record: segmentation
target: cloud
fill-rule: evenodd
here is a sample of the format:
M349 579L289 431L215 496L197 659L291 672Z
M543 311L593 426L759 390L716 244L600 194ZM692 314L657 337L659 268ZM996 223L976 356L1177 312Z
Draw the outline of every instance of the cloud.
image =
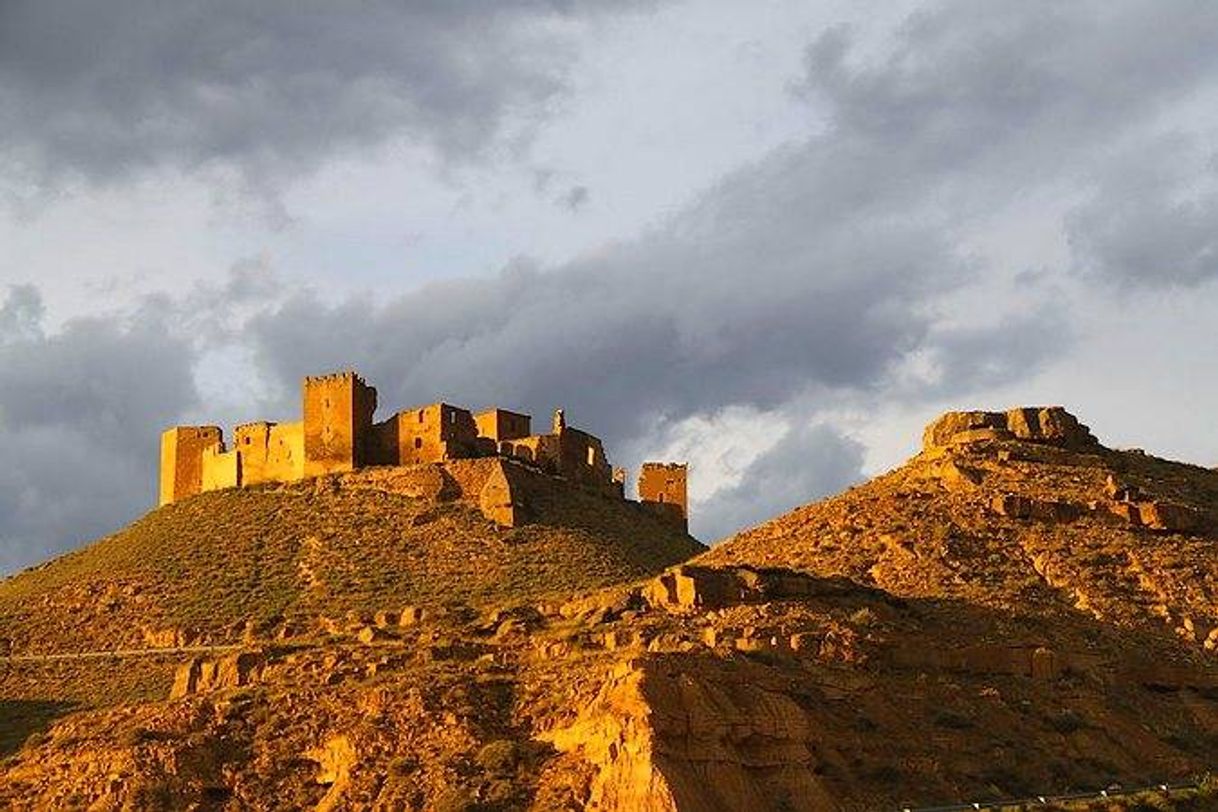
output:
M1070 245L1082 270L1129 288L1164 287L1195 287L1218 276L1218 170L1213 154L1190 139L1177 137L1143 140L1120 161L1115 161L1097 181L1090 197L1069 214L1067 222Z
M98 183L124 179L144 169L166 167L188 171L234 169L252 185L272 184L288 174L306 172L331 158L373 148L398 138L423 146L450 163L478 159L492 150L517 147L567 92L567 72L577 56L571 39L587 20L651 5L645 2L616 4L611 12L596 3L511 0L493 3L372 0L354 8L319 2L281 3L121 0L103 5L82 0L54 4L17 0L0 7L0 178L15 194L33 188L56 188L77 178Z
M796 507L835 493L862 479L864 450L861 444L828 425L802 423L787 429L776 443L744 469L737 484L716 492L709 498L692 506L691 529L694 534L713 542L726 531L753 525L779 515Z
M81 321L47 334L35 290L15 289L0 310L0 439L19 456L0 482L0 535L7 549L61 549L63 528L80 521L78 537L151 499L155 447L117 442L168 423L193 405L192 370L220 381L251 357L259 384L285 393L273 418L293 415L299 376L354 365L374 381L390 409L442 398L464 404L518 406L544 417L555 406L633 456L661 446L667 426L732 409L784 416L784 437L703 504L697 525L709 538L838 487L860 475L861 448L832 421L834 408L858 413L956 399L1017 382L1072 353L1071 300L1079 287L1066 266L1028 269L985 242L1017 201L1052 198L1071 214L1007 228L1026 241L1067 242L1077 266L1117 283L1195 286L1214 277L1215 194L1203 131L1157 141L1179 110L1213 95L1218 67L1218 9L1204 4L958 2L927 5L877 43L866 31L833 27L813 39L794 87L813 115L807 133L720 178L648 230L547 267L523 257L494 275L441 282L399 295L377 290L349 298L274 281L264 260L249 260L228 282L150 301L119 322ZM205 13L201 4L81 5L76 16L44 12L45 4L6 4L0 16L0 149L10 179L19 160L38 183L74 176L105 182L155 167L230 167L256 178L293 172L404 137L452 160L475 160L507 148L567 92L570 31L591 13L589 4L516 1L502 4L369 4L363 15L308 4L289 15L238 4ZM580 175L537 169L534 192L578 208ZM218 360L183 334L211 319L228 353ZM52 479L47 459L65 459L82 470L71 490ZM89 467L112 452L120 478Z
M560 203L572 212L577 211L588 203L590 192L587 186L581 185L574 185L565 193L560 198Z
M382 384L382 403L406 405L442 397L472 404L504 402L542 410L560 402L577 421L601 431L611 443L633 443L666 422L739 404L774 411L816 392L830 403L850 399L857 405L952 398L998 382L1011 383L1066 355L1073 338L1052 284L1006 299L1006 282L1027 278L1027 269L978 258L962 247L986 219L1032 189L1080 183L1120 139L1212 77L1218 58L1210 44L1218 29L1218 13L1195 6L1021 4L954 2L912 14L878 56L865 52L849 29L830 29L811 43L797 92L820 110L825 122L802 141L783 146L726 176L651 231L552 268L518 262L496 277L440 284L384 302L365 299L332 304L306 292L252 322L251 336L264 370L285 383L319 367L357 365ZM755 471L763 492L780 492L784 473L769 466ZM904 374L921 360L932 368L923 378ZM977 308L984 308L963 324L953 308Z
M28 286L10 289L0 313L0 444L5 450L5 465L0 467L0 571L21 566L115 529L155 501L159 433L197 399L192 378L193 354L189 345L173 334L163 319L147 309L134 316L74 320L53 334L45 332L40 322L41 304L37 290Z

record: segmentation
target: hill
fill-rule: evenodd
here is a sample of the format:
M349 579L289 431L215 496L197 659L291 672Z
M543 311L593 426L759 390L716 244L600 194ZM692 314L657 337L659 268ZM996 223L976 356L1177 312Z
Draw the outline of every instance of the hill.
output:
M315 629L327 619L341 621L349 611L401 610L405 605L480 604L537 600L547 595L619 583L646 576L704 549L695 540L633 503L608 498L514 465L526 486L533 520L518 527L502 527L487 519L476 505L456 494L442 499L421 497L412 469L371 469L288 484L249 487L206 493L153 511L123 530L96 543L0 582L0 628L13 654L43 654L145 646L159 638L203 644L239 641L248 627L265 636ZM471 468L499 463L490 460L447 463L450 468Z
M498 530L462 500L423 505L376 478L241 492L245 513L277 519L232 521L219 538L225 551L156 553L156 544L173 544L159 524L217 539L215 507L203 496L153 514L115 538L3 584L21 649L70 652L120 633L116 623L91 632L55 599L93 578L122 574L143 584L114 609L130 622L200 623L205 649L140 636L136 650L105 658L22 654L0 663L0 700L12 753L0 769L0 803L47 808L541 810L871 810L1191 781L1218 763L1218 675L1210 630L1218 475L1203 468L1105 448L1060 408L947 414L928 429L922 453L892 472L826 501L800 508L659 573L697 546L628 504L573 491L532 499L535 523ZM1215 809L1209 783L1190 790L1104 799L1102 809ZM328 544L318 567L299 552L301 535L361 541ZM408 536L427 556L409 557L395 544ZM152 538L127 555L116 539ZM279 520L297 530L281 539L268 529Z
M802 507L737 535L704 555L703 562L783 566L821 575L838 575L903 596L949 597L992 608L1055 617L1077 611L1109 624L1163 633L1211 650L1218 641L1218 611L1213 598L1218 590L1218 471L1157 458L1140 450L1113 450L1100 445L1086 428L1061 409L1019 410L1008 413L965 412L946 415L926 429L923 451L905 465L828 501Z

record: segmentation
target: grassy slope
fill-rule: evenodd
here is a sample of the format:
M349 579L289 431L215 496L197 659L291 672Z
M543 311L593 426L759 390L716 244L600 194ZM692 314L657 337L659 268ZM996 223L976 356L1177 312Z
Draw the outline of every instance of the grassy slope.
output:
M515 529L498 529L473 508L460 502L436 504L390 492L336 488L330 480L205 494L154 511L113 536L0 583L0 626L16 652L77 650L142 645L142 629L193 627L219 640L225 626L287 617L311 621L319 615L337 617L350 610L400 609L404 605L455 602L475 604L516 602L635 579L689 557L704 548L634 506L573 490L540 501L538 522Z

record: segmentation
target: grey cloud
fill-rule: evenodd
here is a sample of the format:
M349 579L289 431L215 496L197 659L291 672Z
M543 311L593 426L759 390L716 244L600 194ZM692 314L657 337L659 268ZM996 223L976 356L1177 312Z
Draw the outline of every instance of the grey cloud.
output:
M830 31L811 47L800 92L820 104L829 125L726 176L650 232L554 268L537 268L522 260L495 276L439 284L388 300L369 295L339 302L307 291L275 304L249 320L244 333L266 379L292 392L300 375L354 364L375 381L390 407L443 398L475 406L496 402L543 414L557 404L616 447L654 435L656 426L736 404L780 411L816 392L829 402L859 405L959 396L998 381L1009 384L1069 350L1071 338L1061 309L1026 304L966 330L951 327L950 293L987 286L989 275L1020 270L981 264L958 249L974 223L1042 185L1072 185L1103 174L1119 156L1115 144L1140 134L1154 116L1211 80L1218 63L1218 10L1202 4L970 2L921 11L897 32L891 54L872 60L858 54L849 31ZM484 19L469 5L413 6L419 30L441 41L423 44L404 65L394 57L423 33L404 34L389 6L319 35L323 14L311 6L286 34L281 19L245 9L199 22L204 37L164 54L136 50L93 78L81 66L30 71L31 57L0 57L5 91L20 103L9 149L36 149L78 172L122 171L153 161L309 162L336 145L366 145L401 127L443 149L479 150L501 136L507 113L536 107L562 88L549 54L520 51L514 36L532 36L529 23L552 6L517 2ZM705 509L716 532L842 485L858 473L858 449L827 427L793 437L753 467L745 486ZM1076 222L1078 243L1117 269L1134 250L1102 236L1157 221L1141 214L1111 221L1111 207ZM105 424L78 416L93 396L108 405L122 401L103 391L43 417L17 401L27 448L44 420L62 426L76 413L89 437L106 436ZM922 355L936 360L938 378L910 387L894 381L894 370ZM167 340L168 356L143 355L145 369L188 367L191 350ZM52 388L27 361L8 360L12 384ZM141 347L150 333L94 324L90 341L125 338ZM90 333L82 326L13 345L31 349ZM165 61L150 88L116 79ZM1196 245L1213 206L1202 200L1187 237ZM1176 264L1195 276L1208 267L1195 249ZM471 64L426 63L439 52L468 54ZM508 38L481 44L491 22L507 22ZM70 368L74 353L47 347L58 368ZM238 21L268 34L267 41L247 42ZM73 122L96 120L96 138L85 138ZM293 108L315 98L331 101L326 111ZM38 6L10 5L1 13L36 15ZM129 139L124 122L131 116L148 122ZM100 39L117 37L108 20L97 20ZM161 5L147 6L148 20L167 20ZM345 61L343 42L357 42L362 52ZM127 402L138 403L150 391L136 388ZM143 428L167 421L142 413ZM184 398L160 404L167 417ZM1161 210L1171 194L1148 199ZM115 353L155 352L123 345ZM25 92L40 81L46 96Z
M0 5L0 179L15 187L59 185L65 176L105 182L148 167L235 168L253 183L271 182L286 173L306 172L332 156L402 138L427 146L446 159L469 159L524 138L566 90L566 72L575 58L568 26L555 25L651 5L645 1L614 4L610 10L597 3L514 0L493 3L372 0L355 7L318 2L266 3L134 0L111 2L14 0Z
M571 211L577 211L584 206L588 202L590 195L588 187L581 185L574 185L561 198L561 202L565 207Z
M0 447L4 447L5 463L0 469L0 571L24 565L118 527L155 502L158 433L196 400L191 371L194 357L188 344L175 336L155 314L144 312L139 318L119 317L71 321L58 332L46 332L36 320L16 329L0 318ZM42 308L36 291L28 287L11 290L0 313L16 310L35 314Z
M835 493L863 478L862 470L864 450L861 444L826 425L799 425L787 431L772 448L752 462L742 474L739 486L715 493L705 504L695 505L691 518L691 532L703 539L714 541L726 532L759 523L799 506Z
M877 161L873 175L883 184L881 202L901 204L925 192L921 185L928 177L944 192L965 197L1020 194L1036 183L1057 182L1086 171L1096 159L1103 159L1123 135L1145 128L1157 113L1211 82L1218 66L1218 51L1211 46L1218 34L1218 6L1188 2L1110 2L1106 0L1072 3L955 0L915 12L900 29L891 53L878 60L855 59L851 30L839 28L826 32L808 48L805 75L796 92L827 104L844 162L863 157ZM852 185L845 188L858 197L877 192L874 187Z
M0 309L0 346L14 341L34 339L41 335L41 322L45 309L36 286L26 284L10 287L3 305Z
M1196 169L1192 145L1173 139L1139 143L1138 153L1112 167L1098 183L1094 193L1070 214L1067 221L1070 244L1082 269L1130 287L1165 286L1193 287L1218 276L1218 178L1212 158L1205 167Z
M1218 58L1210 44L1218 30L1218 13L1199 6L1021 4L956 2L916 14L899 31L891 54L879 60L856 59L849 31L831 30L810 47L801 93L822 103L830 124L823 132L782 148L727 176L654 231L556 268L535 269L522 262L493 278L437 285L384 304L361 301L332 304L305 294L252 322L251 335L266 370L285 383L317 368L356 364L382 384L384 403L405 405L442 396L473 405L498 401L542 411L559 402L614 443L636 440L658 423L737 404L777 409L811 390L861 403L950 397L999 381L1009 384L1065 352L1072 338L1061 309L1024 304L1014 313L995 306L992 322L965 329L944 327L949 292L985 284L989 273L1013 275L1020 269L983 266L955 249L967 227L1033 186L1079 176L1074 163L1110 149L1115 139L1210 76ZM894 383L894 371L917 354L935 358L939 377L918 387ZM755 475L780 478L774 469L759 469Z

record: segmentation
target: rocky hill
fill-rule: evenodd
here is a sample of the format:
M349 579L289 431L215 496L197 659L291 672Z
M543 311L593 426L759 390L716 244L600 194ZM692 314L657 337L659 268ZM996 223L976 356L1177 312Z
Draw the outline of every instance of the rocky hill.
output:
M350 809L869 810L1190 780L1218 763L1218 681L1212 600L1218 473L1103 446L1064 410L949 414L928 428L924 451L901 468L825 502L798 509L660 573L698 548L648 515L588 494L560 494L519 529L496 529L468 505L420 503L379 483L327 482L199 497L152 515L112 539L0 585L14 653L0 664L0 712L7 723L0 805L43 808ZM1206 787L1183 795L1115 801L1102 808L1214 808ZM100 578L112 578L114 605L63 602ZM135 650L101 658L81 653L107 639ZM309 538L324 539L324 557L311 558ZM232 500L225 526L212 499ZM205 539L223 550L197 551Z

